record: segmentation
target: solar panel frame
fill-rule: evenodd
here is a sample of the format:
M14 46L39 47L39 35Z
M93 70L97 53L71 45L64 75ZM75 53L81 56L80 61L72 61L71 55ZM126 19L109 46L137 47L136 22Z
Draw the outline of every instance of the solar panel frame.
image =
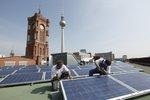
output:
M51 72L51 68L41 68L40 72Z
M75 99L71 98L73 99L68 99L66 92L66 90L64 86L65 86L63 82L68 81L70 80L62 80L64 81L60 81L60 83L62 90L64 98L64 100L76 100L80 99L81 100L83 98L78 98ZM122 94L121 89L120 87L122 87L122 88L125 92L127 89L129 95L130 94L134 92L125 87L116 82L109 78L111 81L109 82L115 82L112 84L117 84L116 87L117 85L119 90L120 89L119 93L120 91L119 95L121 92ZM104 91L106 92L110 92L114 95L118 95L119 94L115 94L114 88L115 89L112 85L112 88L110 84L109 86L111 87L107 89L111 89L108 91ZM106 96L99 98L99 99L98 98L99 96L98 95L100 94L92 94L96 96L98 96L96 97L95 98L97 98L97 99L94 99L94 97L93 98L88 97L90 98L88 100L100 100L98 99L102 100L100 99L104 98L103 99L105 98L106 100ZM76 80L82 80L83 79L85 82L85 79L89 79L94 77L87 77L87 78L73 79ZM113 96L109 94L108 94L107 96ZM92 90L92 87L91 89L88 90L93 91ZM76 95L76 97L80 96L78 95ZM87 99L85 96L85 98L83 100ZM85 86L85 84L82 85ZM77 88L76 86L75 90ZM87 90L83 90L86 91L87 91ZM98 88L97 86L96 88ZM100 93L102 93L101 91ZM76 84L77 86L77 83ZM75 91L74 92L75 94Z
M0 70L0 76L4 77L14 72L15 71L17 70L14 69L11 69L7 70Z
M13 76L9 75L6 77L1 81L0 82L0 87L7 86L19 85L24 84L35 83L43 81L42 80L42 75L43 73L30 73L31 74L29 75L29 73L25 73L26 74L15 74L11 75ZM36 77L37 78L33 77L28 77L22 75L26 75L29 76L34 74L34 76L38 75L38 78ZM21 81L19 78L20 77L16 75L21 75L23 76L19 76L21 77ZM9 81L13 80L12 81L12 82ZM9 78L10 76L10 80ZM18 77L15 77L16 76Z
M88 76L89 75L89 71L94 68L88 69L89 68L86 68L82 69L77 69L73 70L78 74L76 75L81 77L84 76Z
M149 94L150 92L150 87L148 87L144 89L145 88L138 90L140 89L135 88L132 84L130 87L130 84L126 84L130 82L125 82L125 83L121 81L123 83L119 83L120 82L116 81L117 79L118 78L114 79L116 80L112 79L117 82L123 86L127 88L132 91L134 92L129 94L124 95L111 98L108 100L119 100L132 98L138 96L144 95L145 94ZM138 76L135 74L139 74L140 76L140 74L145 75L150 79L150 75L145 73L139 72L132 72L132 71L128 73L115 74L113 75L108 75L109 78L110 76L110 78L115 76L124 75L129 75L130 77L130 74L133 74L134 76ZM67 100L67 96L65 91L64 86L61 80L60 83L61 85L64 98L64 100ZM92 78L90 77L85 77L88 78ZM82 79L86 79L84 78L79 78ZM65 80L63 81L67 81L69 80ZM141 76L141 77L145 78L142 76ZM79 79L74 79L77 80ZM139 77L135 77L137 78ZM150 80L148 81L150 82ZM71 100L70 98L69 100ZM90 100L92 100L91 98Z
M89 69L92 69L96 67L95 64L91 64L89 65L85 65L79 66L81 70L82 69L87 69L85 68Z
M70 69L79 69L81 68L77 65L67 65L67 68Z
M115 73L125 71L121 69L120 69L115 66L111 66L111 72Z
M28 69L24 68L19 70L18 70L14 73L19 74L20 74L23 73L21 74L26 73L37 73L39 69L30 69L26 68Z
M15 70L11 73L7 75L3 78L0 80L0 87L6 87L4 86L8 87L6 86L20 85L24 84L37 83L46 82L51 80L51 77L49 79L45 80L46 74L46 72L49 72L51 76L51 68L50 66L46 66L42 67L41 68L35 65L33 66L29 66L25 67L27 66L23 67L25 66L18 68L20 67L12 67L8 68L0 69L0 71L4 70L17 69ZM8 78L12 75L21 75L28 74L26 75L30 74L35 74L36 73L42 73L40 77L40 79L34 81L33 79L33 81L29 81L24 79L23 83L21 80L18 82L14 82L2 83ZM32 79L32 75L31 76Z
M113 98L107 99L110 100L120 100L131 99L131 98L140 96L145 95L150 93L150 89L146 89L148 90L145 90L133 93L121 96Z
M136 72L134 73L129 73L117 75L112 75L113 77L129 85L139 91L150 89L150 75L145 73L140 72Z
M131 67L133 66L129 66L127 70L125 66L124 68L116 66L116 63L113 63L111 67L111 73L109 74L117 74L128 73L139 72L140 69L134 68ZM89 75L89 71L92 69L96 68L97 67L93 64L94 65L84 65L86 66L90 66L88 67L80 67L79 65L80 69L73 69L75 72L76 73L78 74L75 76L80 77L88 76Z
M130 70L134 71L133 70L139 71L143 69L136 68L132 65L128 63L121 62L117 62L113 64L116 68L121 69L123 71L130 71L128 70L132 71Z
M73 70L75 69L70 69L71 76L75 77L79 75Z
M45 79L46 80L51 80L51 72L46 72Z
M142 70L143 69L136 68L132 65L128 63L120 62L116 62L112 63L112 69L113 67L118 69L124 72L133 71L137 71L137 72Z

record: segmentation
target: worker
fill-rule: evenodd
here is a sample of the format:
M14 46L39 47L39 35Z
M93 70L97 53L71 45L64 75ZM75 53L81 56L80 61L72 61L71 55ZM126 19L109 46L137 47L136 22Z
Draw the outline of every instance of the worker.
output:
M54 90L58 90L59 86L59 80L64 79L70 79L71 78L71 74L69 69L64 65L62 60L59 60L55 63L57 64L53 66L52 69L51 75L52 79L51 78L52 86L53 91Z
M93 59L96 66L96 68L90 70L89 72L89 76L94 76L92 75L97 73L101 75L108 75L110 72L111 67L110 64L111 66L111 61L108 60L100 57L98 56L94 56Z

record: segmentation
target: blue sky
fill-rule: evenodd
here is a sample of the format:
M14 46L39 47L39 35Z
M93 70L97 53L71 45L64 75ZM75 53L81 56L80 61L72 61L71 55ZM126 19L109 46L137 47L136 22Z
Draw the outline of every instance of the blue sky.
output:
M107 52L112 51L116 57L120 57L125 54L129 57L139 57L150 56L150 46L147 45L150 43L150 0L64 0L64 3L62 3L62 0L7 0L1 0L0 3L0 54L8 55L12 49L15 51L16 55L24 55L25 53L27 29L27 17L32 16L36 12L38 12L39 5L41 6L42 14L49 19L51 24L49 30L50 37L49 38L49 43L50 53L56 53L60 52L60 28L59 24L61 12L61 9L64 8L64 12L65 18L67 25L65 29L65 51L70 52L75 52L81 49L87 49L88 52L96 53L99 52Z

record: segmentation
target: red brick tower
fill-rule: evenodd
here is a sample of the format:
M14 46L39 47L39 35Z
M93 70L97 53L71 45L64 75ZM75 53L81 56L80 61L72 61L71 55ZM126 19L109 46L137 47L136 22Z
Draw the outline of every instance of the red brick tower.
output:
M28 17L28 22L27 37L26 52L26 57L29 58L33 59L35 60L37 65L41 65L43 61L49 61L49 55L48 40L49 35L48 32L49 24L49 20L45 18L45 17L41 15L41 11L39 9L39 12L34 14L32 17Z

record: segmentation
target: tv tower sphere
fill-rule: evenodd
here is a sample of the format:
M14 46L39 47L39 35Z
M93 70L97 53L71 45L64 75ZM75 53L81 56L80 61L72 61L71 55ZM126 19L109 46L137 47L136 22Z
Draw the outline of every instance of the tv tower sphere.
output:
M63 16L61 16L61 19L59 25L60 23L61 28L64 28L66 25L66 23Z

